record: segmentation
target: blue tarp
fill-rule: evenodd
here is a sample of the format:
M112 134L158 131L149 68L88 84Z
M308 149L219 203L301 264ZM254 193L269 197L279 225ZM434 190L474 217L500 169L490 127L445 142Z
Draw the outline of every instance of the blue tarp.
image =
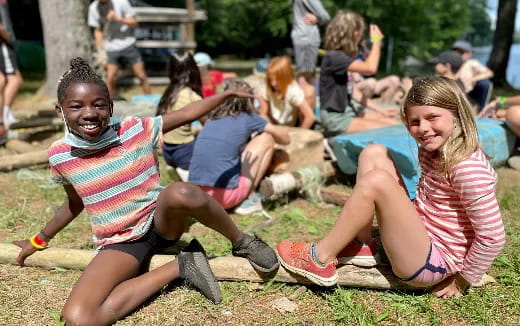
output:
M419 177L420 171L417 157L418 153L417 143L409 134L406 128L403 124L391 126L357 133L348 135L340 135L333 138L331 142L332 147L337 159L339 168L346 174L355 174L357 169L357 160L359 155L363 148L370 144L381 144L386 146L397 165L408 190L410 198L415 198L415 193ZM514 134L507 128L503 122L491 119L478 119L477 124L480 144L485 153L489 156L493 165L498 166L504 164L509 157L513 149L516 138Z

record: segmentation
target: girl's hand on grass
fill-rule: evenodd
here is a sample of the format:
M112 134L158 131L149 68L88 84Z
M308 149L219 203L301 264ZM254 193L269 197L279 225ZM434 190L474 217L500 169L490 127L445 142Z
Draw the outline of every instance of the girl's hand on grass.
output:
M16 260L17 264L21 266L24 266L24 262L27 257L39 250L33 246L30 242L30 241L26 239L27 240L21 240L13 241L13 245L14 244L21 248L21 250Z
M439 298L444 299L454 297L462 297L466 291L469 286L469 284L463 277L458 274L452 276L437 284L431 289L431 293Z

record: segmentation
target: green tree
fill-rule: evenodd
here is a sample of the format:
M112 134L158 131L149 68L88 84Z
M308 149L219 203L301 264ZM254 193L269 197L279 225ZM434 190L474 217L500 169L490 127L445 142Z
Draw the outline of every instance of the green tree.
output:
M469 24L469 7L468 0L439 0L433 1L423 0L337 0L328 2L333 2L331 6L331 13L340 8L347 8L361 14L365 19L367 24L374 23L379 25L385 35L385 43L388 44L390 39L393 39L392 68L395 71L399 69L397 63L408 56L424 60L450 47L453 42L467 31ZM384 50L384 56L381 62L385 62L388 52Z
M487 0L474 0L469 2L470 14L470 25L469 30L466 37L474 46L480 46L489 45L492 41L493 33L491 27L491 21L489 16L486 11L487 7Z
M285 0L257 0L253 1L247 0L200 0L199 7L207 11L208 20L196 24L196 38L200 47L214 54L235 54L241 56L252 56L260 57L267 53L278 53L285 47L291 47L289 34L290 28L290 21L292 13L289 1Z

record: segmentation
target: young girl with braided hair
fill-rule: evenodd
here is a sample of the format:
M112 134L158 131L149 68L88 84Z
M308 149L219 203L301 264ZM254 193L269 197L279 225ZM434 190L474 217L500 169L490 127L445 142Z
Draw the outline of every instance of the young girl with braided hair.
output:
M337 283L336 265L339 259L346 263L355 258L366 258L375 251L367 245L358 245L372 241L371 229L374 212L377 218L381 240L396 277L415 286L430 288L434 295L444 298L463 295L470 284L479 282L505 244L505 232L495 192L497 176L486 156L479 147L476 125L465 96L454 81L443 77L416 79L407 95L401 110L402 118L409 132L419 145L419 161L422 171L415 200L410 201L396 165L389 155L388 150L383 145L369 145L361 153L358 160L357 181L352 194L346 202L336 223L323 239L315 244L300 242L281 241L276 248L281 264L289 270L306 277L317 284L328 286Z
M242 233L221 206L197 187L186 183L176 182L164 188L159 183L159 169L155 150L161 145L163 133L197 119L228 98L250 94L232 90L191 104L180 110L156 117L130 117L120 121L111 120L113 106L107 86L83 59L75 58L59 84L56 112L65 122L65 136L51 145L48 151L51 173L55 181L62 184L67 195L63 204L42 230L29 239L14 242L22 249L16 261L22 266L26 258L38 250L45 249L50 240L85 209L90 216L94 243L99 246L97 255L89 264L72 290L62 311L62 319L72 325L108 325L123 317L176 278L180 277L200 291L214 303L221 302L220 288L210 268L202 246L195 240L172 261L152 271L147 271L151 256L161 249L172 245L181 237L190 216L228 238L233 244L233 254L247 258L258 271L267 272L275 270L279 266L274 251L258 238Z
M274 150L274 143L288 144L290 140L287 130L268 122L258 114L254 108L252 99L238 97L227 99L209 115L209 119L197 137L191 162L189 179L190 183L201 186L203 190L216 199L226 209L234 207L242 203L245 198L250 198L234 212L244 215L262 210L260 198L252 191L258 186L270 163ZM225 91L238 90L253 94L252 90L246 82L236 79L225 80Z

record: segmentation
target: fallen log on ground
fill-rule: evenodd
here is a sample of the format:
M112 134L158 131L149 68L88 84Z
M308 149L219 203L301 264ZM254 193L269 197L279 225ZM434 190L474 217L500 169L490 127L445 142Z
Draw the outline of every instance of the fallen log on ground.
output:
M272 279L279 282L310 284L308 280L288 272L281 266L275 275L260 275L254 270L246 259L226 256L210 259L210 265L217 279L228 281L266 282ZM343 286L379 289L413 289L408 285L401 282L393 275L388 265L384 265L373 268L363 268L350 265L338 267L339 280L338 284ZM52 248L37 252L25 260L26 266L50 268L57 267L83 270L95 255L94 251L74 249ZM0 264L15 264L20 248L11 243L0 243ZM151 263L152 270L172 260L175 256L169 255L155 255ZM493 278L486 274L481 285L496 282Z
M21 154L7 155L0 157L0 172L5 172L20 168L30 167L35 165L48 163L47 150L41 150L37 151L31 152Z
M39 118L36 118L28 120L19 121L11 124L9 129L15 129L28 128L44 126L62 126L63 124L63 120L59 118L55 117L54 118L48 117L43 117Z
M324 202L334 204L339 206L343 206L350 195L346 191L338 189L328 188L321 188L320 191L322 199Z
M332 162L328 161L322 163L301 168L291 172L276 174L272 174L268 177L263 179L260 185L260 193L265 198L272 199L290 192L294 190L299 190L307 186L320 186L319 183L336 174L336 172Z
M37 148L29 143L22 140L15 139L11 139L10 141L9 139L5 145L6 148L13 151L17 153L24 153L33 152L37 150Z

